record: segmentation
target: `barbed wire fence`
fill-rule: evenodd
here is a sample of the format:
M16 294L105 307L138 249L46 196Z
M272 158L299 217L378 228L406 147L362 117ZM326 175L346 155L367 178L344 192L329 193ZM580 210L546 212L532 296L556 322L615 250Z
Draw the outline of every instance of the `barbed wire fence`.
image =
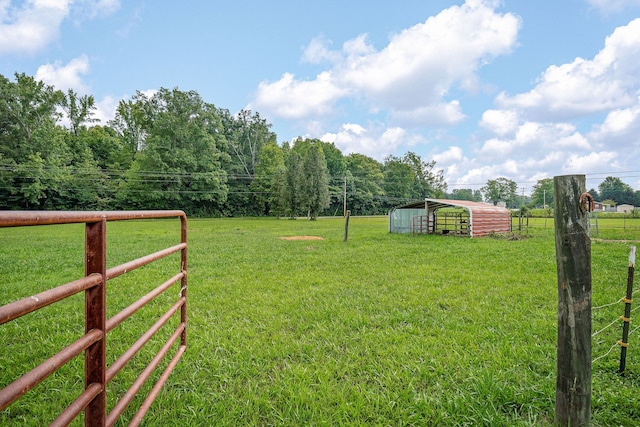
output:
M631 246L630 250L627 286L625 295L616 301L598 306L592 308L592 313L614 306L620 305L620 303L624 304L624 313L620 316L602 328L592 333L591 337L593 339L609 329L613 328L622 320L622 337L614 343L611 346L604 354L592 359L592 364L606 357L614 351L617 347L621 348L619 373L624 373L626 362L626 353L629 346L629 338L640 329L640 325L630 330L631 314L639 309L640 306L632 309L633 296L640 291L640 289L633 291L633 282L635 267L635 262L636 246Z

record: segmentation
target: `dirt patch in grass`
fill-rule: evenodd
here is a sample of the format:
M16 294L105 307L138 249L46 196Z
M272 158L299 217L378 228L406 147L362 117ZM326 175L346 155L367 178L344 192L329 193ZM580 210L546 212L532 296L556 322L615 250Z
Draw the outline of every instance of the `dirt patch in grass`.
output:
M281 240L301 240L305 241L312 240L324 240L324 238L323 237L315 236L283 236L285 237L280 237Z

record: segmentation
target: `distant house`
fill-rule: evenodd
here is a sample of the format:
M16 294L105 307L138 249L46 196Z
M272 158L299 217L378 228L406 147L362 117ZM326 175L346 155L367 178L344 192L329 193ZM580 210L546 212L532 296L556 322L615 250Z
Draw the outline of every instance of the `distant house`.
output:
M633 209L634 211L635 207L631 205L626 204L622 204L617 206L617 212L620 213L630 213Z
M389 211L389 233L445 234L474 237L484 236L493 233L507 233L511 231L511 222L510 211L505 208L489 204L460 200L426 199L424 201L416 202L394 208Z

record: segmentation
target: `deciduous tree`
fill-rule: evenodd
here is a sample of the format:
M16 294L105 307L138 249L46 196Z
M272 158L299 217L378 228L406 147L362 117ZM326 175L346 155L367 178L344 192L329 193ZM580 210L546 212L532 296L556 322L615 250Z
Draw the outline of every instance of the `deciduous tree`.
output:
M635 193L632 187L625 183L620 178L609 176L602 181L598 187L601 198L614 200L618 204L629 204L634 205L635 201Z
M439 198L444 197L447 187L442 171L434 171L436 161L429 162L422 160L420 156L413 152L409 151L403 157L404 162L412 168L414 175L414 183L411 197L415 199L434 198Z
M281 191L280 187L282 183L281 179L285 171L284 155L282 149L278 146L276 142L272 141L264 145L259 155L255 170L255 177L250 186L251 191L256 201L256 205L261 207L261 214L267 215L271 214L273 209L280 206L278 199Z
M311 145L304 160L304 179L303 188L304 200L310 220L315 220L323 209L329 207L330 198L329 197L329 184L328 171L324 153L320 142L310 144Z
M514 181L504 177L500 177L493 180L489 180L485 186L480 189L484 195L485 201L493 203L495 205L500 201L505 201L508 205L512 204L515 198L517 189L517 183Z
M364 215L379 214L384 212L383 202L384 194L384 190L382 187L384 180L384 175L382 171L382 165L374 159L365 155L357 153L353 153L345 157L347 169L347 197L349 209L355 215Z
M482 195L480 190L474 190L470 188L464 188L462 189L453 189L449 197L454 200L465 200L478 202L482 202Z
M546 178L537 181L537 183L533 187L531 197L531 201L533 205L538 206L545 208L544 204L553 205L554 187L553 182L553 178Z
M288 213L290 219L296 219L303 207L304 200L303 191L304 174L303 167L303 158L298 152L292 151L287 159L286 165L285 184L282 190L281 196L282 200L282 204L285 208L285 212Z
M213 106L204 102L195 91L184 92L177 89L170 90L163 88L150 98L138 97L137 102L145 104L138 107L146 112L147 121L142 127L146 136L143 149L138 154L126 177L126 184L120 196L125 208L166 209L182 209L190 213L211 214L217 212L227 196L226 174L221 165L224 155L220 148L224 146L224 138L221 133L213 131L219 128L219 119Z
M384 159L383 170L384 178L383 187L387 202L385 208L389 209L396 205L409 202L412 198L415 179L414 171L411 166L405 162L402 158L390 155Z

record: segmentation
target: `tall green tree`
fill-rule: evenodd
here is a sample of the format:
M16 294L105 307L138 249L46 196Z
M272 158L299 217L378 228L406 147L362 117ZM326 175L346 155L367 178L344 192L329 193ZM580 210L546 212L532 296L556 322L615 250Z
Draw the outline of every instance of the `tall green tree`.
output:
M110 173L115 179L131 166L133 159L130 154L129 148L125 140L119 136L115 130L108 126L104 126L96 125L80 131L77 137L80 140L90 149L93 157L98 166L103 170Z
M94 116L96 109L95 100L92 95L87 95L79 96L73 89L69 89L66 95L61 98L61 106L66 114L69 124L71 133L77 136L81 126L98 121Z
M278 210L278 199L281 191L282 177L285 171L285 164L283 151L273 140L264 145L258 157L258 161L255 168L255 177L250 186L251 191L255 199L255 204L262 207L261 214L267 215L278 212L272 212L272 210Z
M403 161L412 168L414 175L414 183L411 197L414 199L435 198L442 198L446 194L447 186L443 174L441 170L434 170L437 162L433 161L429 162L422 160L420 156L413 152L409 151L403 156Z
M401 158L395 156L389 155L384 160L383 168L384 178L383 188L386 196L386 202L385 207L387 210L396 205L409 202L412 198L415 181L415 173L413 168Z
M129 156L129 162L133 161L137 153L143 149L147 135L148 130L151 124L151 117L145 110L145 106L150 104L149 99L142 92L138 91L131 100L121 100L117 107L114 119L109 122L109 126L114 129L126 148Z
M0 169L2 173L0 177L0 208L9 209L83 209L95 206L95 193L91 191L97 170L88 150L84 149L75 150L67 133L56 123L60 116L58 108L62 106L64 96L60 91L24 74L16 74L14 83L0 75Z
M323 145L318 142L312 144L304 160L303 167L304 175L303 190L304 200L308 213L309 220L315 220L323 209L328 208L330 203L329 190L329 181L328 170L325 157L322 146Z
M382 169L382 164L372 158L362 154L357 153L353 153L345 157L347 169L347 199L348 209L355 215L363 215L380 214L385 212L383 201L385 192L382 187L384 180L384 175Z
M251 190L251 186L256 174L256 170L262 148L270 142L276 143L276 135L271 130L271 125L256 112L248 110L242 110L233 116L228 110L220 109L218 113L222 122L223 133L227 142L226 149L228 161L223 165L228 174L229 196L225 204L228 214L257 215L262 214L264 208L262 200L257 199Z
M145 112L145 121L142 126L146 135L143 148L138 154L131 168L126 175L126 182L120 194L120 201L125 208L164 209L181 209L193 214L213 214L218 212L227 195L226 174L221 165L225 155L223 151L225 142L221 132L220 121L214 106L204 102L196 91L183 92L177 89L170 90L162 88L150 98L138 97L137 102L142 103L139 107Z
M297 151L292 151L287 158L286 167L285 184L281 194L282 204L285 208L285 211L291 220L297 218L304 207L304 179L305 179L303 167L304 161L301 155Z
M598 187L601 199L608 199L613 200L618 204L629 204L634 205L635 201L635 193L632 187L625 183L620 178L609 176L602 181Z
M15 74L15 83L0 74L0 153L6 159L18 161L38 152L44 157L59 148L51 143L59 114L57 110L64 95L52 87L23 74Z
M553 178L546 178L537 181L532 190L531 199L532 204L536 206L540 206L544 208L544 204L549 205L553 205L554 187L553 182Z
M470 188L463 188L461 189L453 189L451 195L447 196L454 200L465 200L469 201L482 202L482 193L478 190L474 190Z
M346 165L345 159L343 153L332 143L316 140L322 147L325 157L329 179L329 186L330 204L327 210L327 214L332 215L338 212L342 213L344 209L344 193Z
M506 202L508 206L512 206L516 197L517 187L517 183L514 181L504 177L500 177L493 180L489 180L485 186L480 189L484 195L485 201L492 203L495 205L500 201Z

